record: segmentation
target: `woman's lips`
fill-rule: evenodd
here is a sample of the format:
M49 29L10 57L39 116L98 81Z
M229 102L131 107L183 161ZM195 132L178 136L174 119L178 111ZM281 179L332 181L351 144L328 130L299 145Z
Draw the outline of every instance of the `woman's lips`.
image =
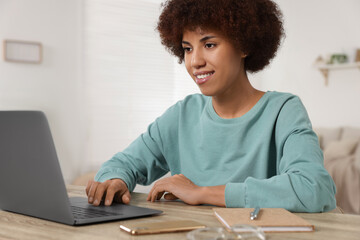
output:
M196 74L195 76L195 79L197 84L203 84L209 80L210 80L212 76L215 73L213 72L209 72L207 73Z

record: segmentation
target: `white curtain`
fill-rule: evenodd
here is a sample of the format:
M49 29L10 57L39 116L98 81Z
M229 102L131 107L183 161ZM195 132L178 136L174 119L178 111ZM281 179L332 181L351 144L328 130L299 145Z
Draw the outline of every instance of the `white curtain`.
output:
M160 43L159 35L155 30L158 17L160 13L160 4L154 1L144 0L85 0L83 4L83 43L84 63L83 67L85 92L86 92L87 132L84 167L85 170L96 170L105 161L112 157L115 153L124 149L137 137L146 130L147 126L178 100L188 94L198 91L195 85L185 72L184 68L176 63L176 59L169 54Z

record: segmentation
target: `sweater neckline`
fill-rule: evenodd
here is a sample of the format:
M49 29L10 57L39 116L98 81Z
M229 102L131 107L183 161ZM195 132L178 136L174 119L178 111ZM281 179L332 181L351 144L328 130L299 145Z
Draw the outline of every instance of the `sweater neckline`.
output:
M212 101L212 97L209 97L209 99L207 105L207 110L213 120L220 123L237 123L245 121L250 118L258 112L264 104L268 98L269 97L270 91L268 91L264 93L264 94L252 108L247 112L243 115L239 117L235 118L226 119L219 116L216 112L213 106Z

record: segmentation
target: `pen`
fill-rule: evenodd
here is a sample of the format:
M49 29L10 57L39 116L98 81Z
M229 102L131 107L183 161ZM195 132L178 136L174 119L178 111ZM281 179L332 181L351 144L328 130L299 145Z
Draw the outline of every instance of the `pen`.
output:
M255 207L253 212L250 213L250 219L253 220L257 219L259 211L260 211L260 207Z

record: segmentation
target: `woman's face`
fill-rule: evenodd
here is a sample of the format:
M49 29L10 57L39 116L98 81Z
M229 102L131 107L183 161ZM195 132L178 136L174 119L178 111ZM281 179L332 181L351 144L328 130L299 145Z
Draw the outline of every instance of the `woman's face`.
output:
M203 94L209 96L225 96L224 94L229 93L241 85L241 78L246 76L244 68L244 59L245 55L234 47L228 40L219 33L215 31L203 31L199 30L193 31L184 31L182 42L182 44L184 51L184 59L186 68L188 72L200 89Z

